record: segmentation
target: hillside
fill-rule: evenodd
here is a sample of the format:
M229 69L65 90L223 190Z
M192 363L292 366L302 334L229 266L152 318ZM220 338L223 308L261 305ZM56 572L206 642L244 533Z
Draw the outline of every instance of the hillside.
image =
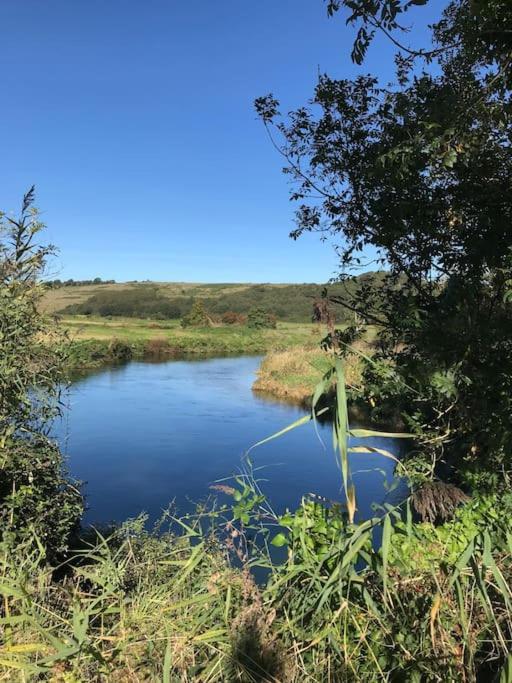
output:
M189 311L194 300L199 299L203 301L208 312L213 315L221 315L228 311L245 314L252 308L260 307L273 314L280 320L294 322L303 322L311 319L313 301L320 296L325 284L257 284L227 283L207 284L189 283L129 282L125 283L94 284L65 286L49 289L43 300L44 311L68 315L127 316L167 319L180 318ZM334 284L327 286L330 293L343 296L347 289L355 289L359 283L379 274L367 273L346 285Z

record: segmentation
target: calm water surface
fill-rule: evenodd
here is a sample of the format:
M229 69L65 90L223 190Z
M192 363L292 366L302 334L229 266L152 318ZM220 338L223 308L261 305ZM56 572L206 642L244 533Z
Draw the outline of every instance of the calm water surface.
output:
M155 520L170 501L175 500L179 511L186 512L209 495L211 484L240 470L244 453L251 445L284 427L305 413L299 408L267 399L250 391L260 360L257 356L218 359L172 361L161 363L130 363L125 366L107 369L74 383L67 396L68 411L57 429L57 436L68 458L71 475L84 482L88 505L87 522L120 521L145 511ZM264 491L278 511L298 506L302 495L310 492L335 500L341 497L341 476L333 454L329 427L318 427L320 441L313 425L308 424L254 450L251 457ZM358 497L359 518L370 516L372 503L392 502L402 495L401 486L389 492L386 486L392 482L394 463L385 457L353 454L351 460ZM399 443L386 439L363 440L369 445L381 446L398 454Z

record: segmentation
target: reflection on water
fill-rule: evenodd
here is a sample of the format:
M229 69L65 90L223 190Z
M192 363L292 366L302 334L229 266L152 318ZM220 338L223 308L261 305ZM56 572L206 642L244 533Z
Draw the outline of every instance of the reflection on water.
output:
M57 429L58 438L68 456L71 475L84 482L88 505L87 522L119 521L146 511L155 520L173 499L181 512L190 511L194 504L207 498L211 483L240 471L243 453L253 444L303 415L301 408L270 400L252 392L251 386L261 359L256 356L200 360L176 360L160 363L133 362L121 367L109 368L74 383L66 396L69 408ZM254 450L250 455L262 487L277 511L297 506L303 494L311 492L336 501L341 495L341 476L332 451L330 429L319 425L317 434L311 423ZM359 518L370 516L372 503L397 500L404 492L401 486L389 492L386 486L392 482L394 462L387 458L363 454L352 454L351 464L358 495ZM365 443L390 450L397 454L400 444L389 440L367 439Z

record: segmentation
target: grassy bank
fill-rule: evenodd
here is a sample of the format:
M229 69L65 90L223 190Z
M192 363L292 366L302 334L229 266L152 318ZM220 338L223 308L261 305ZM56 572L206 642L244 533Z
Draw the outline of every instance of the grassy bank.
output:
M338 511L305 501L297 512L279 519L283 532L273 537L290 548L287 562L271 567L268 580L258 587L252 577L251 566L268 563L268 557L249 544L247 531L259 528L260 507L234 488L230 493L244 504L250 519L245 526L236 521L238 504L226 506L212 528L203 512L204 531L197 520L183 519L183 534L147 534L142 520L128 523L107 540L99 535L57 571L47 566L41 553L25 548L22 563L14 556L0 552L3 598L1 623L0 680L21 682L38 680L67 683L102 681L137 683L160 681L267 683L336 683L362 681L508 681L506 670L498 677L512 642L510 516L512 500L491 498L465 505L453 521L441 526L405 524L393 510L383 517L350 527ZM372 539L375 526L383 527L384 540L381 550L375 550Z
M297 323L278 323L277 329L251 329L244 326L232 325L203 328L182 328L178 321L159 322L129 318L120 318L110 319L75 316L62 319L61 325L67 332L71 341L70 365L74 367L97 367L105 363L124 359L116 357L122 345L129 347L129 354L131 358L158 357L171 357L184 354L199 355L229 355L256 354L287 349L291 347L306 344L317 345L322 335L321 329L313 325Z
M323 376L332 365L331 356L316 345L307 344L283 350L271 351L264 359L257 374L257 378L253 386L254 390L270 394L279 398L303 404L307 404L317 385ZM361 380L361 364L358 356L356 352L347 357L345 363L346 382L348 386L357 386ZM356 345L356 349L363 350L368 353L368 344Z

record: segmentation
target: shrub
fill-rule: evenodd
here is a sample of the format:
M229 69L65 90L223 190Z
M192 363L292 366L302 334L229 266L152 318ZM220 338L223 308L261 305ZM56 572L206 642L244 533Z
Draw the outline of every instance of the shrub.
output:
M63 459L58 447L43 435L35 435L29 439L19 438L9 438L4 447L6 456L3 462L0 486L0 519L1 537L5 547L14 550L18 545L28 541L39 543L45 548L45 555L50 561L66 550L71 534L78 529L78 524L83 508L83 500L79 491L68 479L64 468Z
M235 325L233 324L244 325L247 323L247 315L233 311L226 311L221 318L222 323L229 325Z
M169 343L167 339L159 337L161 338L153 338L147 341L144 347L144 354L151 357L166 356L173 354L174 350Z
M113 339L110 343L108 349L108 354L111 361L123 363L131 360L132 356L132 350L130 345L125 342L118 339Z
M181 323L182 327L206 327L211 326L211 320L207 313L203 301L194 301L192 307L188 314L182 318Z
M254 308L249 311L247 322L248 327L255 329L260 329L264 328L275 329L277 322L275 315L268 312L261 308Z
M24 198L21 216L4 221L0 212L0 492L0 540L4 548L13 548L24 540L38 546L50 558L65 548L82 509L82 498L78 491L67 479L60 451L47 436L52 419L59 413L59 388L64 378L63 371L62 336L57 327L40 312L39 304L44 288L37 284L38 277L43 273L46 259L52 253L51 249L33 244L44 226L38 219L38 212L32 206L33 188ZM42 345L40 338L44 338L50 342Z

